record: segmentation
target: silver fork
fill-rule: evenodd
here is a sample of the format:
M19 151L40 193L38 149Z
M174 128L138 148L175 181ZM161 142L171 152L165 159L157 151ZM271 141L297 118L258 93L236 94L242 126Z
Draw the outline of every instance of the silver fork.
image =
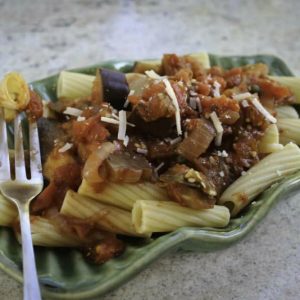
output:
M41 162L37 122L29 122L30 164L30 179L27 178L25 166L22 131L21 118L18 114L14 121L15 160L15 179L12 178L9 157L7 138L6 122L5 122L3 109L0 109L0 190L4 196L12 201L18 208L20 223L22 244L23 266L23 300L39 300L41 297L35 261L31 234L29 214L29 205L31 200L40 193L43 187L43 180Z

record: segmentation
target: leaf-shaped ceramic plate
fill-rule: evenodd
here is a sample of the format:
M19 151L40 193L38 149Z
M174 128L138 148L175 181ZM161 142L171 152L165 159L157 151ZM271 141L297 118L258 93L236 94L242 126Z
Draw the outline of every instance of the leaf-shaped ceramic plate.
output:
M134 241L129 242L126 252L120 257L112 260L102 265L92 265L86 262L79 251L72 249L53 249L37 247L35 249L38 272L44 296L48 298L63 299L82 299L101 295L121 285L162 255L168 251L178 249L198 251L209 251L228 246L244 237L264 217L271 207L280 197L299 185L300 181L300 173L292 175L284 181L274 186L262 194L239 218L232 220L227 227L222 229L202 228L182 228L174 232L161 236L146 243ZM10 229L0 227L0 267L10 275L19 281L22 281L21 264L21 249ZM259 62L269 65L271 73L278 75L292 76L291 72L281 60L273 56L264 55L252 56L238 56L226 57L210 55L211 65L219 65L226 68ZM55 100L55 94L57 75L32 83L32 87L42 95L44 99ZM96 68L100 66L120 70L125 72L132 70L133 61L112 61L89 67L76 70L88 74L94 74Z

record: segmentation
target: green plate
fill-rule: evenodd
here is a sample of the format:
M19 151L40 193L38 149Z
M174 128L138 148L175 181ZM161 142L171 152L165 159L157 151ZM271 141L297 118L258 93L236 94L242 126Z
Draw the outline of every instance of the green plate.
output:
M174 232L156 238L146 243L134 241L130 241L126 251L123 255L100 266L87 263L79 251L72 249L56 249L37 247L35 249L38 272L43 294L46 298L59 299L82 299L102 295L126 282L152 262L167 252L173 250L211 251L226 247L239 240L252 230L271 208L274 203L284 195L297 187L300 182L300 172L287 178L279 184L275 185L261 195L257 201L251 204L240 218L233 219L227 227L222 229L202 228L182 228ZM6 272L17 280L22 282L22 270L21 249L11 230L7 228L0 228L0 267ZM214 55L210 55L211 64L229 68L246 64L260 62L266 63L270 68L271 74L278 75L292 76L291 70L278 58L268 55L246 56L234 56L226 57ZM47 100L56 100L55 95L57 76L53 76L32 83L32 87ZM88 67L75 70L89 74L94 74L97 67L106 67L128 72L133 68L133 61L111 61Z

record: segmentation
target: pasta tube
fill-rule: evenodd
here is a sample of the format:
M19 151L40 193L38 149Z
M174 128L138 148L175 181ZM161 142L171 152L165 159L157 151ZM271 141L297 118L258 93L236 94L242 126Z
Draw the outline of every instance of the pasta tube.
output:
M263 137L262 138L259 143L259 153L270 153L278 151L283 149L283 144L282 146L279 142L279 133L276 124L272 124L270 125L269 125L265 132Z
M136 62L133 71L135 73L145 73L145 71L152 70L159 74L161 74L162 70L161 60L142 60ZM205 52L198 52L200 53L196 53L185 55L185 57L193 57L201 63L203 67L207 69L210 68L210 62L209 55Z
M148 70L152 70L159 74L161 74L162 68L161 64L161 60L140 60L142 61L137 61L134 66L133 72L135 73L139 73L143 74Z
M79 194L88 196L94 199L104 203L128 210L130 211L134 204L137 199L154 200L164 200L168 199L167 190L152 183L148 182L132 184L126 183L111 183L113 182L106 183L104 188L100 192L96 192L94 188L87 183L86 180L83 180L79 188L78 192Z
M185 56L189 57L189 56L194 58L198 60L198 62L200 62L205 69L207 69L211 67L210 64L210 60L209 56L207 52L198 52L200 53L195 53L187 55Z
M94 79L95 81L95 76L78 73L65 71L62 71L59 75L59 77L57 83L57 97L60 98L65 97L63 98L68 98L73 99L78 98L85 97L90 95L92 90Z
M17 209L15 205L10 201L0 194L0 226L11 226L16 219L18 215Z
M296 103L300 103L300 79L299 77L287 76L270 76L270 78L277 81L283 85L288 87L294 94L296 99Z
M196 210L178 205L178 203L170 201L157 201L139 200L134 205L132 213L132 220L137 232L141 233L160 232L168 232L176 230L177 228L189 226L206 227L224 227L229 223L230 215L228 207L215 205L214 208L208 209Z
M81 246L82 242L75 236L68 235L62 232L54 225L53 225L49 219L38 216L31 216L30 220L31 222L31 229L33 244L37 246L50 247L74 247ZM21 236L19 230L15 230L16 236L19 242L21 243Z
M23 77L19 73L15 72L11 72L4 76L4 77L0 83L0 106L7 109L12 110L24 110L27 106L29 102L30 98L29 88L26 82Z
M297 110L292 106L290 105L282 105L284 106L280 106L276 107L277 119L283 118L298 119L299 117Z
M300 119L278 119L277 121L277 125L279 129L280 135L280 139L281 143L285 144L289 142L293 142L299 145L300 143Z
M33 243L35 245L49 247L74 247L82 245L82 241L81 241L75 236L71 236L66 234L62 232L46 218L39 217L33 216L35 217L31 217L31 228Z
M119 234L127 235L132 236L146 236L137 233L132 223L131 218L131 212L126 211L115 207L103 204L88 197L79 194L71 190L69 190L66 195L60 212L65 215L72 216L83 219L89 218L92 222L94 222L102 228L107 231Z
M89 96L91 94L94 80L96 76L79 73L66 71L62 71L59 76L57 83L57 98L63 98L61 97L73 99L78 98ZM133 72L138 73L143 73L148 70L153 70L157 73L161 73L161 60L144 60L142 61L137 61L134 67ZM204 68L210 68L210 62L209 55L205 52L200 52L187 55L185 57L192 57L198 60L202 64ZM129 73L128 76L132 76L133 75Z
M267 156L247 171L245 175L239 178L224 191L218 203L225 205L231 208L231 215L235 216L245 207L258 195L273 184L284 178L284 177L297 171L300 169L300 150L298 146L292 143L289 143L281 150Z

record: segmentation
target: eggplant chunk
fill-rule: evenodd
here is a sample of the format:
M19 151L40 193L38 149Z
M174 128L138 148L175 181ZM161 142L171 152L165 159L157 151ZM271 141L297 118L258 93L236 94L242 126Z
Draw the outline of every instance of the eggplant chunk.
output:
M117 71L106 69L100 69L100 79L103 89L103 95L104 101L109 102L115 109L122 110L129 94L129 87L128 83L126 79L126 74Z
M202 119L195 119L194 121L195 125L193 129L189 133L189 134L179 145L177 149L177 153L189 160L192 161L198 157L207 150L207 149L214 138L216 134L215 135L215 130L212 124L208 120Z
M105 166L108 173L109 180L113 182L119 182L134 183L139 181L142 179L150 180L152 176L152 169L149 163L146 158L140 155L131 156L129 153L123 152L117 152L110 155L105 162Z
M39 136L40 140L41 154L42 162L43 164L46 160L50 152L53 150L54 146L54 140L58 139L62 140L61 139L65 134L64 130L60 127L61 123L58 121L54 119L40 118L38 121Z

